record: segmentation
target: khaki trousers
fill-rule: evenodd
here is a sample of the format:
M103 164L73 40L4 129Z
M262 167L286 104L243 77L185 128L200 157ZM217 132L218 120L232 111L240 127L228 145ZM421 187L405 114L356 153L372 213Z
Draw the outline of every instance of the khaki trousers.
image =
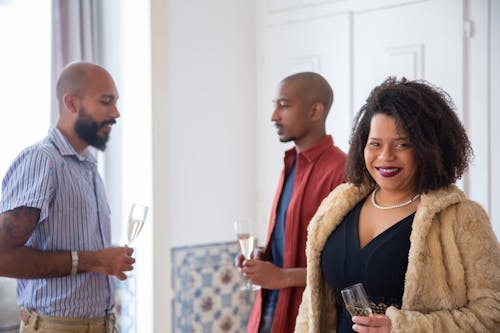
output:
M42 315L35 312L30 312L25 309L21 309L21 316L20 333L50 333L55 332L80 333L117 333L118 331L115 326L115 318L113 313L105 317L96 319L67 318L65 317L54 317Z

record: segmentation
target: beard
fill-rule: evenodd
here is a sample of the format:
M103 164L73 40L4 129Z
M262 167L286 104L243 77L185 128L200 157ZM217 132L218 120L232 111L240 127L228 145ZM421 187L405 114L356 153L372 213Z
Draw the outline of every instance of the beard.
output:
M284 129L284 126L278 123L275 123L275 127L277 128L277 132L278 136L280 142L285 143L296 140L294 136L287 136L287 135L283 133Z
M280 137L279 140L281 143L287 143L293 141L295 141L295 137Z
M109 138L109 132L102 136L98 136L98 131L102 128L107 125L117 123L114 119L104 121L100 123L96 122L86 111L83 107L79 109L79 115L75 123L74 128L77 134L88 144L102 151L106 150L106 145Z

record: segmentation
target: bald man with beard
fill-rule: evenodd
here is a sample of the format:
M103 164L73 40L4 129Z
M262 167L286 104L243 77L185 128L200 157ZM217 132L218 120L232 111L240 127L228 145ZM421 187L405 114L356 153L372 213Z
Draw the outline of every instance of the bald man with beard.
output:
M295 147L285 152L283 168L271 212L266 245L256 250L252 259L246 260L240 255L236 260L236 264L248 280L262 288L258 293L248 325L248 333L276 333L293 332L296 318L306 282L306 261L305 250L308 224L323 199L338 185L344 181L344 166L347 155L334 145L332 136L326 134L325 124L333 99L333 91L328 83L321 75L311 72L304 72L288 76L280 82L274 102L274 110L270 119L274 122L280 142L294 142Z
M104 150L113 124L120 115L116 105L118 92L111 76L104 68L88 62L76 62L65 67L58 78L57 89L59 117L56 127L51 127L46 138L22 151L10 166L3 180L0 207L0 275L17 279L17 290L18 302L21 309L21 333L38 332L86 332L105 333L114 327L113 304L113 275L121 280L126 279L125 272L133 269L132 249L127 247L111 247L110 212L102 179L97 171L96 159L88 147Z

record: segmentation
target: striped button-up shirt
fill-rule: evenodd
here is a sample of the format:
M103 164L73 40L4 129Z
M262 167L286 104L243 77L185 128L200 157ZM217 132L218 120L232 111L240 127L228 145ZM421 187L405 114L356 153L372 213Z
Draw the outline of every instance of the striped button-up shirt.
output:
M2 184L2 199L0 205L0 213L22 206L40 208L40 218L31 236L24 246L46 251L84 251L101 249L110 246L110 212L102 180L97 171L95 157L87 150L83 156L79 155L59 130L53 126L45 139L23 150L8 169ZM113 304L113 283L112 278L103 274L86 272L81 274L43 279L19 279L17 285L18 302L20 306L50 316L89 318L103 317Z

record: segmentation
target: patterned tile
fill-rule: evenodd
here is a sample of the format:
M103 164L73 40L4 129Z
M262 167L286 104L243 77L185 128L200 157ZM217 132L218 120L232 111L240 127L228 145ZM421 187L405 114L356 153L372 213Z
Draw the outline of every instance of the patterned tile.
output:
M244 285L245 280L234 266L234 259L240 251L236 242L221 243L172 248L172 286L174 293L172 308L173 314L172 318L173 326L172 333L246 333L246 324L253 304L254 294L240 291L240 287Z

